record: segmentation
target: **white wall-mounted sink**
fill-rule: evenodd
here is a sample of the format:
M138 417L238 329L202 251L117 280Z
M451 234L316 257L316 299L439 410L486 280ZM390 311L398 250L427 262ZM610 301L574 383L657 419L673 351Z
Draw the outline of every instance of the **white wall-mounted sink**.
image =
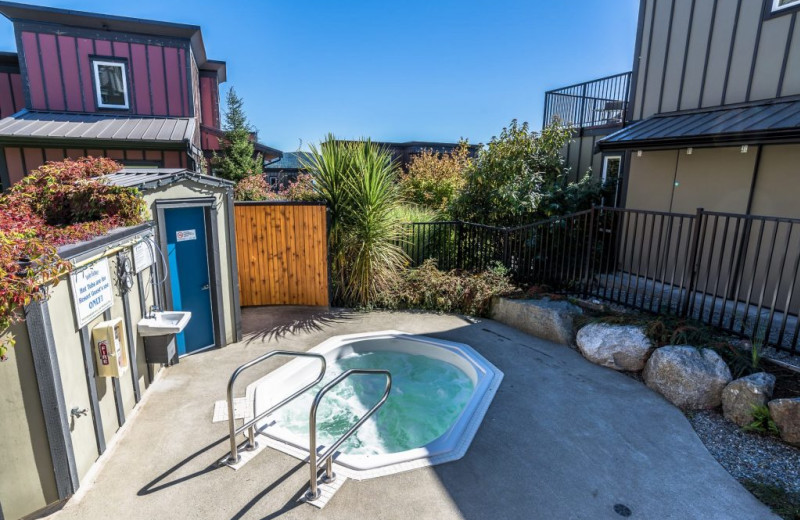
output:
M151 317L141 319L137 324L138 332L140 336L156 336L172 334L176 334L184 330L191 318L191 312L185 311L159 311L153 313Z

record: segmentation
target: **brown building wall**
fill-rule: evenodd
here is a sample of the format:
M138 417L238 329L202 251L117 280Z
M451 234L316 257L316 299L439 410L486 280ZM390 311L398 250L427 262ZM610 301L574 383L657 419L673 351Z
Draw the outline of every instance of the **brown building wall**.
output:
M659 113L731 104L800 94L800 24L792 23L796 14L789 10L777 14L767 14L764 0L642 0L640 10L642 29L637 48L641 51L635 59L635 86L631 118L636 121Z

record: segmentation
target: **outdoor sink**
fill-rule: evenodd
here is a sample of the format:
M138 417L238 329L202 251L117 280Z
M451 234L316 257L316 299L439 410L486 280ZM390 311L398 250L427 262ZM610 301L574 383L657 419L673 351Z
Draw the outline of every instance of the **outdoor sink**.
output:
M140 336L159 336L163 335L176 334L184 330L191 317L191 312L185 311L160 311L154 313L149 317L141 319L137 324L138 332Z

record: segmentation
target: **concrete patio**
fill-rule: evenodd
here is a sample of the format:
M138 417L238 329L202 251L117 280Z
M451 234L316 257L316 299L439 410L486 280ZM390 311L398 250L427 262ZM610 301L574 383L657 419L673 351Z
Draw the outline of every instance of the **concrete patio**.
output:
M153 385L139 412L92 482L83 482L78 496L51 517L60 519L135 518L238 519L242 518L419 519L611 519L625 517L645 519L681 519L774 518L770 512L744 489L711 457L682 414L658 395L625 375L591 364L570 348L542 341L490 320L471 322L458 317L416 313L357 313L290 307L244 309L245 340L235 345L184 358ZM397 329L470 344L505 373L505 378L467 455L456 462L365 481L347 481L323 511L296 501L307 486L308 467L297 460L268 448L237 472L215 464L227 451L227 423L210 423L214 401L224 398L227 380L235 367L273 348L307 350L331 335L386 329ZM245 384L285 362L281 359L254 371L250 379L242 378L239 394L243 396Z

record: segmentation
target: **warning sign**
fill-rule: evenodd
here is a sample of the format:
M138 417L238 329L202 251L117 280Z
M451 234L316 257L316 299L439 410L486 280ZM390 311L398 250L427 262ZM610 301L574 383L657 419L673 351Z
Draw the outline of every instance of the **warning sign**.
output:
M196 240L197 238L195 229L188 230L176 231L176 238L177 242L187 241L192 240Z

